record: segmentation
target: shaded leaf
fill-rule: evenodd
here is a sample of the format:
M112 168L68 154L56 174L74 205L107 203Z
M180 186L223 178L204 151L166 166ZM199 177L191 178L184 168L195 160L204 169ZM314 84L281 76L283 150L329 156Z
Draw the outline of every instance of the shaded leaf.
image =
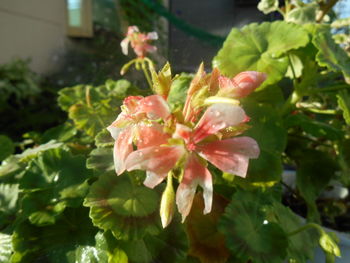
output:
M28 222L24 222L18 225L15 230L13 236L13 243L14 253L11 259L13 263L22 262L48 262L52 263L73 262L78 262L78 258L81 254L74 251L82 249L80 247L90 247L95 245L94 237L98 230L92 226L91 221L88 216L88 209L84 208L80 208L78 209L66 209L61 220L58 221L57 224L43 227L37 227L32 225Z
M114 143L114 141L110 133L107 129L104 129L100 132L99 132L95 138L95 143L97 147L113 147Z
M265 263L282 262L285 258L287 254L288 241L285 233L281 227L276 223L267 221L266 206L271 205L269 198L260 192L244 191L238 191L233 196L231 203L226 207L225 212L221 218L218 225L219 231L225 235L227 246L233 255L243 262L251 261L258 263L263 262Z
M104 172L115 171L114 167L113 156L113 149L111 148L97 148L92 151L91 152L86 164L87 168L90 169L94 169L99 170Z
M261 87L278 82L286 73L288 66L288 58L285 56L288 51L305 46L309 40L307 32L297 25L288 23L283 21L271 22L273 23L265 22L261 24L252 23L240 29L233 28L226 40L222 48L214 59L212 64L216 67L225 75L232 77L243 71L252 70L266 73L268 77Z
M67 122L63 124L49 129L46 131L44 133L41 138L41 141L45 143L51 140L56 140L61 142L65 142L73 138L77 133L77 131L75 127L70 124L70 123Z
M178 108L182 108L185 102L187 94L187 91L192 80L192 76L188 74L184 73L181 73L173 82L171 86L171 88L167 100L171 108L171 110L174 110Z
M9 155L13 154L15 149L14 144L11 139L7 136L3 135L0 135L0 162L7 158Z
M219 195L213 195L213 201L212 210L208 215L203 215L204 205L203 199L201 194L197 194L194 199L190 213L186 221L186 225L190 246L189 251L189 255L199 258L202 263L225 263L230 254L225 244L225 239L222 233L218 232L217 225L219 218L223 214L225 207L228 203L228 201Z
M90 207L90 217L95 225L105 230L111 230L115 237L119 239L140 239L148 232L158 232L159 228L159 216L157 210L160 198L157 192L146 187L133 184L128 180L128 176L136 178L135 173L125 173L119 177L113 173L108 173L102 174L99 178L90 188L89 193L85 199L84 205Z

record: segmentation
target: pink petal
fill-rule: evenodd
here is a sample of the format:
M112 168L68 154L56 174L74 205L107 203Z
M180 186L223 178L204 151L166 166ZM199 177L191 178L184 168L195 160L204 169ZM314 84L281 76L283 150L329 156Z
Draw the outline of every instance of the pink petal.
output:
M120 45L121 45L122 52L124 55L128 55L128 46L130 41L129 38L125 38L121 41Z
M191 153L186 164L183 178L177 190L176 195L176 201L179 211L182 215L182 220L183 222L190 212L193 200L198 184L203 188L203 194L205 206L204 210L204 214L211 212L212 202L213 189L212 182L212 178L210 173L204 165L200 163L197 156Z
M170 137L171 136L163 132L163 126L157 123L153 123L150 127L150 125L139 125L137 129L137 145L138 149L140 149L152 146L156 146L167 143L167 141Z
M139 150L132 152L128 157L126 161L126 169L129 171L138 169L142 170L146 170L155 173L159 174L163 174L167 173L174 167L176 163L184 153L185 149L180 146L173 147L161 146L150 146L152 147L143 148Z
M113 137L116 141L121 131L123 131L131 122L130 120L125 113L124 114L123 112L119 114L117 118L112 124L107 127L107 129L110 133L112 137Z
M151 32L147 33L147 34L146 38L149 40L157 40L158 39L158 35L157 32Z
M127 96L123 101L123 105L125 105L127 109L127 113L132 114L132 113L136 113L138 109L140 102L145 98L141 96Z
M232 81L236 83L238 85L238 89L236 90L237 98L242 98L247 96L248 95L261 85L266 79L267 75L264 73L253 71L246 71L240 73L234 77Z
M118 175L119 175L124 172L125 168L125 162L129 154L133 151L132 142L132 127L128 127L121 132L115 142L114 147L113 154L115 170Z
M223 171L229 173L244 177L246 176L247 171L250 158L258 158L260 151L257 142L253 139L249 137L236 137L238 138L233 138L219 141L215 141L208 144L197 146L197 149L201 156Z
M144 98L140 104L140 109L144 112L146 112L148 117L151 119L156 119L161 118L165 120L166 119L170 116L170 110L169 106L163 97L159 95L152 95Z
M139 31L138 27L136 26L129 26L127 31L127 35L129 36L135 33L138 33Z
M159 184L167 177L167 173L158 174L150 171L147 171L146 173L146 177L143 183L145 183L143 184L149 188L153 188Z
M192 129L182 124L177 123L176 125L176 129L173 135L173 138L179 139L183 139L186 143L189 143L191 138L192 133Z
M145 53L153 53L157 51L157 47L149 44L144 44L143 48L144 48Z
M196 144L208 136L212 134L216 134L220 130L226 128L230 126L234 126L244 121L246 117L244 110L241 107L229 104L214 104L207 109L197 124L195 128L193 139Z

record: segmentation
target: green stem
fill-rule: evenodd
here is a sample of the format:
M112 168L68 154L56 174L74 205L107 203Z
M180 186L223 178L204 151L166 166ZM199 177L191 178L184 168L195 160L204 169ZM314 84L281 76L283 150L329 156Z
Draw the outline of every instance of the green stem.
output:
M321 11L319 16L317 17L316 22L318 23L322 22L322 21L324 17L332 8L339 0L330 0L325 4L320 6Z
M296 230L291 232L286 235L291 236L292 236L299 233L303 231L311 228L314 228L321 234L319 235L323 235L325 232L320 225L319 225L315 223L309 223L305 225Z
M327 109L325 110L313 108L301 108L301 110L306 111L313 112L311 113L324 114L334 115L338 114L338 111L337 110L333 110Z
M292 93L284 104L281 111L282 116L286 115L287 114L292 111L295 107L295 105L301 98L302 97L298 95L296 91L292 91L294 92Z
M141 63L141 67L144 73L146 79L151 90L153 91L153 87L152 83L151 78L147 70L146 64L144 60Z
M319 88L311 90L311 94L315 94L321 92L329 92L336 91L344 89L349 89L350 87L349 85L339 85L335 86L326 88Z

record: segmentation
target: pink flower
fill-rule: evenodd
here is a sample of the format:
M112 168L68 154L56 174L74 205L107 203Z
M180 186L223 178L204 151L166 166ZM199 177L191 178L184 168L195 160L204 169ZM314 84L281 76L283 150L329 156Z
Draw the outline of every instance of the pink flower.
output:
M140 149L129 154L126 160L125 166L128 171L138 169L147 170L146 185L151 188L159 184L178 163L184 163L184 171L182 180L176 192L176 203L184 221L188 214L189 214L196 189L199 184L202 187L205 204L204 213L208 213L211 211L212 199L212 178L210 173L206 166L206 161L210 162L222 171L245 177L247 172L248 164L250 158L257 158L259 154L259 147L254 139L247 137L238 137L229 139L221 140L215 135L221 130L233 126L239 125L247 119L245 113L241 107L229 104L214 104L207 109L196 125L192 128L186 125L178 123L176 125L176 129L172 137L174 142L166 145L154 145Z
M237 99L242 98L248 96L252 92L258 87L259 87L266 78L266 74L264 73L253 71L246 71L240 73L233 78L232 79L222 76L219 77L219 87L218 96L227 97Z
M158 36L156 32L151 32L146 34L144 33L140 33L138 27L136 26L129 26L128 29L126 36L121 42L121 46L123 54L127 55L128 53L128 47L129 43L138 57L142 58L145 57L146 53L151 53L156 51L157 49L156 47L151 45L147 42L158 39Z
M170 136L166 134L162 131L162 126L153 120L155 120L160 118L165 119L169 118L170 112L167 102L161 96L157 95L147 96L149 97L133 96L128 97L123 101L122 111L117 118L107 129L115 140L113 155L114 155L114 162L116 173L119 175L125 171L125 161L128 156L133 150L133 143L134 141L139 149L155 145L165 143Z

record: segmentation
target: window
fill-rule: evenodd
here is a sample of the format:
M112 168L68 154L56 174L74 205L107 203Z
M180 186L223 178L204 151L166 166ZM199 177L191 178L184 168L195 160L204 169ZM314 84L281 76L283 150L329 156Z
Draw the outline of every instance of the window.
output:
M92 9L92 5L91 0L66 0L67 20L67 32L68 36L75 37L92 37L93 35Z

